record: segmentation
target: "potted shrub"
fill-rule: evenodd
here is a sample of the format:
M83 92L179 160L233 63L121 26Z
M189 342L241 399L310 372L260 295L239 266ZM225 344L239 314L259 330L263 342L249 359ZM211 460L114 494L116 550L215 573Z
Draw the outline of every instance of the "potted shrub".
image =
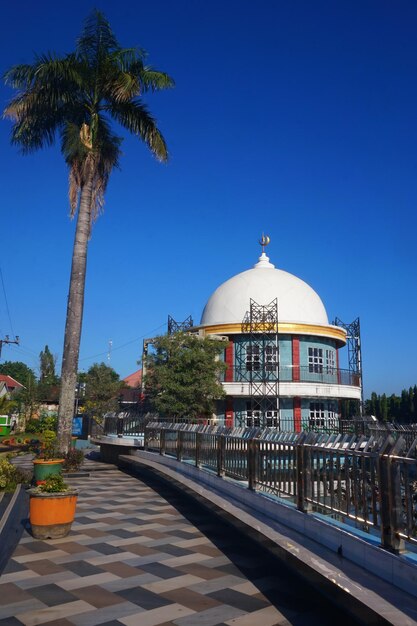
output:
M71 447L65 456L63 467L64 472L75 472L79 471L84 461L84 455L83 451Z
M60 454L56 444L56 435L54 431L49 430L45 430L43 434L43 444L39 450L38 458L34 460L34 476L36 484L39 485L44 482L47 477L51 475L55 475L61 473L64 460Z
M61 474L54 474L46 477L43 483L36 487L29 490L30 499L29 506L29 519L33 536L37 539L53 539L65 537L69 534L75 515L76 504L78 495L77 490L70 487L65 483Z

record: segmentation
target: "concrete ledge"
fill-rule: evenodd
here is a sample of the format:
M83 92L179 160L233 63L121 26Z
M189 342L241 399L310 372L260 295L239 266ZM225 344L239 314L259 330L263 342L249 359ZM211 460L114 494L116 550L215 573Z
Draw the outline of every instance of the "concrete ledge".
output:
M143 437L142 439L131 437L124 437L120 438L107 436L101 436L103 437L91 439L92 443L100 446L100 452L101 460L106 463L117 463L118 459L121 454L130 454L134 451L143 446Z
M330 525L287 506L281 505L260 494L252 492L233 481L223 479L185 463L179 463L174 459L138 450L134 456L119 456L119 467L137 475L149 471L179 488L222 517L240 530L260 543L334 603L341 607L353 617L366 624L380 624L411 625L417 623L417 602L416 598L360 567L343 556L343 543L338 543L336 551L306 536L305 531L312 518L314 533L321 524L319 535L325 534ZM385 556L396 559L402 559L378 548L374 555L373 572L385 567ZM271 509L281 512L288 525L276 516L270 517ZM341 531L340 537L348 544L347 531ZM365 549L364 542L351 536L354 541ZM417 594L416 583L410 580L410 585ZM417 571L414 567L413 577ZM392 565L391 576L394 570Z
M28 515L28 507L29 497L22 485L18 485L5 511L0 520L0 575L10 558L10 557L18 543L24 529L24 525Z

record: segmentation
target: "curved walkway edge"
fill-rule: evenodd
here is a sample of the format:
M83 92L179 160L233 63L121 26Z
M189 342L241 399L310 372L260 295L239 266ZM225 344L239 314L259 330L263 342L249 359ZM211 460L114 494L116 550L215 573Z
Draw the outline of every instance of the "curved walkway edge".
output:
M22 521L27 517L29 497L22 485L18 485L10 500L6 509L0 519L0 574L10 558L22 535L24 528Z
M147 468L188 494L246 534L260 543L299 575L303 577L332 602L360 621L367 624L381 624L408 625L417 624L417 598L361 567L337 553L292 528L298 525L286 526L268 516L268 498L252 492L235 483L185 463L179 463L175 459L137 450L133 456L120 455L118 464L121 469L140 476L141 469ZM374 572L385 565L385 551L379 548L374 553ZM409 582L411 590L417 590L417 568ZM305 518L305 514L291 510L301 518ZM320 521L310 517L308 523ZM400 565L408 566L400 560ZM269 502L276 507L281 505ZM284 510L290 507L281 506Z

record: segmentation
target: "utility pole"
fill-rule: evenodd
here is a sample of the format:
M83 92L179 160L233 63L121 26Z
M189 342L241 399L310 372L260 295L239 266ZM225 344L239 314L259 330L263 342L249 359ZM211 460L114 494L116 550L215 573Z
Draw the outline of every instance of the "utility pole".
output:
M6 335L4 339L0 339L0 357L1 359L2 348L4 344L14 344L19 345L19 340L20 342L19 336L16 336L14 341L9 338L9 335Z

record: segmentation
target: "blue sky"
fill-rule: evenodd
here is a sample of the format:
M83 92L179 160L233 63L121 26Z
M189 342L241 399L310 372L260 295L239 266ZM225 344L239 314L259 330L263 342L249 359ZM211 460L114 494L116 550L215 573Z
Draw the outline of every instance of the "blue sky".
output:
M35 52L71 52L84 18L95 5L106 14L122 46L140 46L148 50L150 63L174 76L177 88L145 98L167 140L171 155L168 165L158 164L135 138L125 137L121 170L114 173L109 184L104 215L96 223L90 245L80 368L85 371L93 362L107 361L108 341L112 340L111 364L122 377L136 370L144 338L165 330L168 313L179 321L191 314L197 324L208 296L222 281L252 266L259 255L258 239L263 230L272 237L268 252L275 265L304 279L321 295L331 321L336 316L347 322L361 317L365 393L395 393L417 383L417 248L415 243L417 230L417 4L413 1L356 0L351 1L243 0L155 0L145 3L100 1L66 3L21 1L2 5L2 72L14 63L31 62ZM9 143L10 123L0 123L2 210L1 266L11 318L0 290L0 334L21 335L21 346L3 346L2 360L22 360L37 370L39 353L47 343L60 363L74 225L68 218L67 172L57 147L24 158ZM0 86L2 109L12 95L10 89Z

